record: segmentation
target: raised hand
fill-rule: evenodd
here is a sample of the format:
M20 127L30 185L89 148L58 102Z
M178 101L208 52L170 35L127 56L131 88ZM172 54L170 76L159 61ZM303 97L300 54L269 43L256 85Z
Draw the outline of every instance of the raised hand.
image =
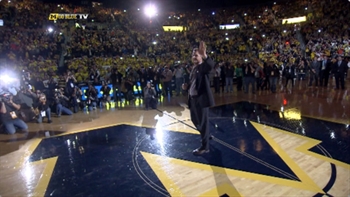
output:
M202 42L201 40L198 51L199 55L201 55L203 59L207 59L206 48L206 46L203 40Z

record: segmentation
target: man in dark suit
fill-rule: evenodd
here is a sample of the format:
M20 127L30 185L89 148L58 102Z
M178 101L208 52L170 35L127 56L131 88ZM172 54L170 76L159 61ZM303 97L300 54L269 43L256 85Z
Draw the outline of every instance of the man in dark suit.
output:
M189 84L183 84L182 87L183 89L188 91L188 105L190 109L191 120L201 135L201 146L193 151L193 155L201 155L205 153L209 152L209 137L210 139L208 116L209 111L209 107L214 106L214 100L213 95L211 91L210 84L209 75L211 71L215 65L212 59L207 56L206 51L206 44L202 41L199 47L193 50L192 57L193 66L190 75L190 79Z
M344 79L345 77L345 73L346 73L348 68L347 67L347 63L344 61L342 56L338 55L337 60L337 61L333 60L332 73L334 74L336 82L336 89L339 89L339 85L341 85L341 87L344 91L345 89L345 83Z
M331 70L332 64L330 60L328 59L326 55L323 55L321 63L320 78L320 86L328 87L326 86L328 86L329 76Z
M122 79L123 75L119 72L117 68L113 68L110 77L110 82L112 83L113 89L113 100L116 102L121 100L121 87Z
M311 72L310 73L310 77L309 86L312 86L313 81L315 80L315 84L317 88L319 80L320 66L320 60L319 62L318 57L314 57L314 61L311 63L310 68Z

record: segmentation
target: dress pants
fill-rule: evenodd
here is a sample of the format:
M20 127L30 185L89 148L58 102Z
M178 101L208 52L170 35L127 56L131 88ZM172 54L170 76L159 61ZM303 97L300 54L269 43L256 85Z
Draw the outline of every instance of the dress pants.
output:
M242 89L243 84L243 80L242 77L237 77L237 91L241 91Z
M335 76L336 86L336 87L338 90L340 86L341 88L344 89L345 89L345 75L341 73L337 72L334 76Z
M198 149L202 149L209 150L209 138L210 134L209 129L209 125L208 118L209 108L202 108L200 105L198 97L190 97L190 113L191 119L193 123L197 129L200 133L201 137L201 142L202 144L200 148Z
M164 93L166 97L170 94L170 96L172 96L171 81L167 81L169 82L163 82L163 86L164 84L163 89L164 89L163 92Z
M320 72L320 86L328 87L326 86L328 86L329 72L325 71L327 70L323 70L321 71Z

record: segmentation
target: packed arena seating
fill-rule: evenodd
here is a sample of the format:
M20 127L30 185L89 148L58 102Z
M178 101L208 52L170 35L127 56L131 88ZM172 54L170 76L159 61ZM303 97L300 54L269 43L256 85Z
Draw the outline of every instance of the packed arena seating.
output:
M225 66L230 65L236 68L245 67L249 64L264 66L270 63L274 64L282 71L284 66L289 63L299 65L300 60L307 60L308 65L314 57L341 55L345 57L350 57L349 34L349 26L347 21L350 17L350 3L344 0L328 1L305 0L292 1L247 7L240 7L217 9L200 9L191 11L163 12L153 18L146 18L139 9L123 10L108 8L96 4L92 7L80 7L68 5L46 4L28 0L17 2L0 1L1 11L0 16L4 21L4 26L0 28L0 55L2 70L11 70L18 73L24 72L31 74L29 83L37 90L72 87L79 86L85 86L85 91L88 83L99 86L103 82L111 82L111 77L116 69L122 74L123 85L118 89L124 89L124 97L130 93L141 96L142 89L146 81L153 80L157 88L157 93L161 93L162 73L164 67L169 67L175 72L179 65L183 71L184 82L188 76L191 50L202 40L206 42L208 52L222 68L220 73L222 85L224 87ZM49 13L89 13L88 21L48 20ZM281 19L307 15L307 21L296 24L282 24ZM163 31L163 25L185 27L186 31ZM218 25L239 24L239 29L220 29ZM112 87L111 96L116 98L114 86ZM68 99L72 96L66 92ZM84 91L81 96L85 98Z

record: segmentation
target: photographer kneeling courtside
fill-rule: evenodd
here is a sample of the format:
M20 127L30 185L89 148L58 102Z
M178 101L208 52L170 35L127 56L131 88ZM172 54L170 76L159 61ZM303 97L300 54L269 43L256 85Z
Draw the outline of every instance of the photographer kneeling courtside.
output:
M0 113L1 121L4 126L5 130L8 134L12 134L16 133L16 128L20 129L23 132L28 132L28 127L26 123L18 117L18 111L20 108L20 104L17 103L13 101L13 96L9 94L3 94L5 95L1 95L0 100L1 105L0 109Z
M144 95L145 109L148 110L150 108L155 109L157 108L157 104L156 93L155 89L151 82L147 82L147 86L144 89Z
M38 96L38 100L35 108L37 109L38 117L37 121L38 123L42 123L44 118L46 117L47 119L47 123L52 123L51 116L51 110L50 108L45 94L41 93L39 93Z

